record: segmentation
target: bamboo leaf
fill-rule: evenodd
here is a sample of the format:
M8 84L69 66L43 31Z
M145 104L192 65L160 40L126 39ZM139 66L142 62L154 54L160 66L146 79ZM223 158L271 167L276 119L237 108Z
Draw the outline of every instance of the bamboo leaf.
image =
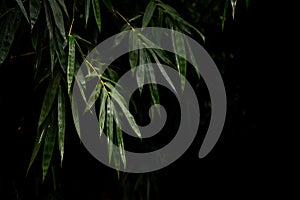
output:
M57 0L48 0L49 3L52 10L53 15L56 26L59 30L61 35L62 35L63 39L66 40L66 35L65 31L63 15L61 10L57 2L55 1Z
M71 35L69 35L69 49L68 58L67 75L68 92L70 95L71 93L71 88L74 74L75 68L75 40L73 36Z
M189 43L187 39L185 37L185 43L188 49L189 54L191 61L191 63L197 74L198 78L200 78L200 75L199 66L196 60L192 49L191 48Z
M29 4L30 18L31 30L33 30L33 28L38 18L40 12L41 6L41 1L39 0L29 0Z
M125 169L126 166L126 159L124 143L123 139L122 130L121 122L119 120L118 116L117 111L112 103L114 110L115 114L116 128L117 144L118 144L120 156L123 164Z
M143 18L142 23L142 27L146 27L149 23L152 17L156 7L156 4L152 1L150 1L146 8Z
M49 124L47 127L46 131L45 136L44 146L42 163L43 177L43 182L44 180L46 175L49 167L50 165L51 160L54 148L56 137L56 132L57 130L54 124ZM54 115L50 116L53 118L54 118Z
M232 10L232 15L234 21L236 7L237 0L231 0Z
M226 19L229 2L229 0L226 0L223 13L222 20L222 32L224 29L224 27Z
M56 73L54 76L53 80L52 78L51 80L46 91L43 102L39 119L38 126L39 128L41 125L44 121L48 115L51 109L53 103L56 96L56 95L60 81L61 77L59 73Z
M100 84L99 82L93 90L86 105L85 111L83 112L85 112L89 111L94 104L98 98L100 94L102 86L101 82Z
M61 161L61 167L62 165L64 154L64 143L65 133L66 115L66 110L65 106L66 102L65 101L65 97L63 92L61 86L59 87L58 100L58 144L60 153Z
M150 95L151 93L152 102L155 104L159 104L160 100L159 99L159 94L157 86L156 81L154 70L152 64L148 64L146 75L148 80L152 83L150 85L149 83ZM151 63L150 57L149 56L147 52L145 52L145 56L147 63ZM160 113L159 111L159 107L158 110L159 114Z
M104 5L106 6L108 10L114 14L115 14L115 12L112 4L110 0L103 0Z
M49 34L49 38L50 54L50 66L52 74L53 72L53 71L55 63L55 51L56 47L54 37L54 33L53 24L49 7L48 6L46 1L44 1L44 5L46 20L46 22Z
M8 54L14 39L19 26L21 20L20 19L21 16L19 11L8 12L7 14L4 19L6 19L0 21L0 65L3 63L6 58Z
M85 25L86 27L88 22L90 10L90 0L86 0L85 3Z
M100 96L100 100L99 115L99 126L100 130L99 133L101 137L102 134L104 129L105 123L106 112L105 107L108 95L107 91L104 89L103 88Z
M107 107L106 114L107 112L106 125L106 130L108 146L109 158L109 163L110 163L112 155L113 145L113 121L114 115L112 107L112 102L110 98L108 98L107 101Z
M133 31L131 31L129 37L129 60L131 68L132 69L136 67L138 62L138 50L133 50L136 49L137 49L138 45L139 45L137 36L135 32Z
M172 40L173 48L175 53L175 57L177 69L180 73L182 75L181 78L181 89L184 90L185 84L186 69L187 65L186 60L181 56L185 56L186 55L185 48L185 42L183 37L184 37L183 35L176 31L172 31Z
M174 87L173 83L167 73L164 68L160 62L158 58L152 49L148 49L148 50L158 66L159 69L163 76L170 85L175 92L176 92L175 85Z
M58 2L62 8L65 13L67 17L69 17L68 14L67 9L65 3L65 1L63 0L58 0Z
M21 11L29 24L30 24L30 23L27 13L21 0L16 0L17 3Z
M92 0L92 3L94 15L96 22L96 23L98 27L99 32L101 32L101 18L100 7L99 0Z
M123 102L123 100L119 97L121 96L118 92L118 91L114 89L111 93L113 100L117 102L117 103L120 107L124 115L129 123L129 124L133 130L138 136L138 137L142 138L141 135L139 128L136 123L135 119L134 118Z
M63 70L64 73L67 73L67 64L68 66L67 60L67 56L64 50L65 46L63 40L62 42L61 37L57 29L55 27L55 37L56 35L55 40L56 43L55 47L56 47L55 51L60 65L62 70Z
M140 93L142 93L142 92L144 81L145 76L144 67L142 67L146 62L145 58L144 51L143 49L139 49L139 66L135 68L136 70L136 78Z

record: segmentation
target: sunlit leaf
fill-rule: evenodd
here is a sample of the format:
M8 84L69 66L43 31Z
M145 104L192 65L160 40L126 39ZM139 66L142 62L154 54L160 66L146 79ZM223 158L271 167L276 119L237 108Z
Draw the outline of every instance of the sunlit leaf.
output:
M64 154L64 144L66 120L66 103L64 94L62 90L61 86L59 87L58 98L58 135L58 144L60 153L61 161L61 165L62 165Z
M39 128L41 125L44 121L48 115L52 107L57 92L61 77L60 73L55 73L54 77L51 79L45 94L43 102L39 119L38 126Z
M232 10L232 15L233 19L234 19L236 7L237 0L231 0Z
M110 163L112 155L113 145L113 130L114 132L113 125L113 121L114 115L112 107L112 102L110 98L107 99L106 114L106 130L108 146L109 158L109 163Z
M71 35L70 34L68 38L69 40L69 49L68 58L67 75L68 92L70 95L71 89L71 87L73 79L75 68L74 69L75 63L75 41L73 36Z
M90 0L86 0L85 3L85 25L86 27L88 22L90 10Z
M48 0L49 3L52 10L53 15L55 23L57 28L59 29L60 33L64 39L65 41L66 39L66 34L64 24L64 20L62 12L58 4L55 0Z
M53 152L56 139L57 131L57 127L55 127L55 124L48 124L45 134L44 148L43 153L42 166L43 174L42 176L44 181L46 175L50 164ZM52 118L54 118L54 115L51 115Z
M32 30L38 18L40 12L41 6L41 1L39 0L29 0L29 4L30 18L31 30Z
M97 24L99 32L101 32L101 18L100 7L99 0L92 0L93 11L94 13L95 20Z
M19 11L13 11L15 12L10 12L5 16L5 20L1 20L0 23L0 65L2 64L7 56L12 44L19 26L20 22L21 15Z
M28 23L30 23L27 13L21 0L16 0L17 3L21 11L26 19Z
M156 4L152 1L150 1L147 6L143 17L142 23L142 27L146 27L149 23L152 17L156 7Z

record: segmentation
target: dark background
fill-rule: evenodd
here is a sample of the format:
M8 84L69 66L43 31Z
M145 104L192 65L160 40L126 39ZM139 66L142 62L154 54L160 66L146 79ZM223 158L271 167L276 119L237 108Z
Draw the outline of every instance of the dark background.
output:
M266 54L272 43L269 37L271 23L258 1L251 1L250 7L246 10L244 1L238 1L235 20L228 18L223 32L220 25L205 21L202 27L205 31L206 39L205 48L214 59L222 74L226 89L228 102L228 111L224 129L220 138L214 149L203 159L198 159L198 153L209 121L205 118L199 129L199 133L191 146L183 156L169 166L156 172L144 174L142 178L149 177L152 181L150 199L199 199L207 195L211 198L217 196L241 199L245 197L254 197L280 193L282 187L277 188L281 181L281 176L274 160L278 152L273 150L270 144L272 140L269 136L271 131L262 127L268 120L268 116L262 110L272 110L270 103L265 94L273 90L265 74L270 65L269 58ZM35 122L39 110L37 106L41 103L38 97L39 93L33 91L33 76L30 58L23 57L13 60L0 68L0 83L1 93L0 97L1 119L1 180L2 184L1 191L2 199L46 199L54 197L58 199L122 199L125 190L130 195L138 196L144 194L144 190L134 190L135 183L139 176L135 174L129 174L127 179L123 182L118 180L117 172L103 165L93 158L86 150L75 135L74 127L66 131L72 133L65 146L65 158L62 170L58 167L54 168L57 181L56 189L54 193L52 180L41 184L40 175L40 168L38 159L26 178L26 172L31 153L33 147ZM189 21L196 20L188 11L189 3L183 4L179 2L172 5ZM21 42L17 49L11 50L15 52L24 52ZM204 88L205 95L205 83L201 83L199 90ZM60 160L57 156L53 160ZM221 56L224 51L225 57Z

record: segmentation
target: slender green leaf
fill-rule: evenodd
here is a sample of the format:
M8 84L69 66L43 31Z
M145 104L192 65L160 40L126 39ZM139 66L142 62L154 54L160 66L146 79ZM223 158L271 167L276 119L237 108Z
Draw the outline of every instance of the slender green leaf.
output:
M106 130L108 146L109 158L109 163L110 163L112 155L113 145L113 121L114 115L112 107L112 102L110 98L108 98L107 101L107 107L106 114L107 112L106 125Z
M148 64L147 69L146 75L148 80L152 83L150 84L149 85L150 92L151 94L152 102L155 104L159 104L160 100L159 99L159 94L157 86L156 81L154 70L152 64ZM147 63L151 63L150 57L149 56L147 52L145 52L145 56L146 60ZM160 113L159 109L158 107L158 112Z
M56 47L54 37L54 33L53 24L49 7L46 1L44 1L44 5L46 20L46 22L49 34L49 38L50 54L50 59L51 71L53 74L53 71L55 63L55 51Z
M57 129L54 124L49 124L46 131L45 136L44 146L42 163L43 177L43 182L44 180L46 175L49 167L50 165L51 160L53 152L56 139L57 132ZM54 115L50 116L54 118Z
M61 77L60 73L56 73L53 78L54 79L51 79L45 94L43 102L39 119L38 126L39 128L44 121L48 115L51 109L53 103L56 96L56 95L60 81Z
M73 121L78 134L79 138L81 138L80 129L79 117L78 108L76 100L72 100L71 106L72 104L72 109Z
M75 63L75 41L73 36L71 35L69 35L69 49L68 58L67 75L68 92L70 95L72 82L73 80L74 73L75 67L74 69Z
M35 144L31 157L27 170L26 175L28 175L28 173L38 153L43 140L45 135L45 129L48 127L43 127L43 128L40 132L39 130L36 138Z
M98 28L99 32L101 32L101 18L100 7L99 0L92 0L92 3L94 15Z
M114 14L115 14L115 12L112 4L110 0L103 0L104 4L107 8L108 10Z
M65 47L64 42L61 38L61 37L57 29L55 27L55 45L56 43L55 47L56 47L55 51L60 65L62 70L66 75L67 71L68 63L67 58L68 60L67 55L64 50Z
M132 69L136 67L138 63L138 50L133 50L137 48L139 44L137 36L135 32L133 31L131 31L129 37L129 60L131 68Z
M175 57L177 69L180 73L182 75L181 78L181 89L183 90L185 86L185 82L186 70L187 66L186 59L182 56L186 56L185 45L184 36L180 33L177 31L172 31L172 40L173 48L175 53Z
M67 17L69 17L68 14L68 12L65 4L65 0L58 0L58 2L62 8L65 13Z
M75 39L84 43L87 45L91 45L93 44L89 41L83 38L77 34L75 33L72 34L74 38Z
M152 1L150 1L146 8L143 18L142 23L142 27L146 27L149 23L152 17L156 7L156 4Z
M143 49L139 49L139 66L135 68L136 70L136 78L140 93L142 93L143 85L144 85L145 73L144 69L146 68L142 67L142 64L143 66L146 62L145 58L144 51Z
M102 84L99 82L95 87L92 92L87 103L86 107L84 112L90 111L91 107L94 105L100 94L102 88Z
M61 9L58 4L55 0L48 0L49 3L52 10L53 15L55 23L57 28L59 29L60 33L64 39L65 41L66 39L66 34L64 24L64 20L63 15Z
M61 161L61 167L62 165L64 154L64 143L65 133L66 115L66 108L65 103L66 105L65 97L63 92L61 86L59 87L58 100L58 144L60 153Z
M123 139L122 129L121 122L119 120L117 111L114 106L114 104L112 104L114 109L115 116L116 128L116 133L118 148L119 146L119 151L122 162L124 166L125 169L126 166L126 162L125 149Z
M88 22L90 10L90 0L86 0L85 3L85 25L86 27Z
M0 23L0 65L3 63L6 58L8 54L14 39L19 26L21 19L20 21L21 16L19 11L12 11L14 12L10 12L5 16L4 20L1 20Z
M141 138L141 134L139 128L136 123L136 122L134 118L123 102L124 102L120 97L121 95L116 91L118 90L115 90L111 91L111 92L113 100L117 102L121 109L123 113L130 125L133 130L138 136L139 137Z
M226 20L227 12L229 4L229 1L231 0L226 0L223 13L222 20L222 32L224 29L225 22Z
M199 66L195 58L194 53L191 47L190 46L190 45L186 37L185 38L185 43L188 49L190 60L191 58L191 63L197 74L198 78L200 78L200 75Z
M237 0L231 0L232 10L232 17L234 21L236 7Z
M106 113L105 107L108 95L107 91L105 90L107 89L102 89L101 96L100 94L100 99L99 116L99 126L100 130L99 133L101 137L102 134L104 129Z
M40 12L41 6L41 1L39 0L29 0L29 4L30 18L31 30L33 30L33 28L38 18Z
M30 24L30 22L27 14L23 4L21 0L16 0L17 3L21 11L29 24Z
M167 73L164 68L160 62L158 58L152 49L148 49L148 51L149 51L151 55L154 59L159 69L163 76L170 85L174 91L175 92L176 92L175 85L174 87L173 83Z

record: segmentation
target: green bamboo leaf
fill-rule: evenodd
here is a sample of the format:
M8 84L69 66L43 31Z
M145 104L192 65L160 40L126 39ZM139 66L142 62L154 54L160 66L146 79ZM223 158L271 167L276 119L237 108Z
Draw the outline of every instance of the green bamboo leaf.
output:
M86 107L84 112L90 111L91 107L94 105L100 94L102 88L102 84L99 82L93 90L86 105Z
M165 11L166 12L172 15L179 15L179 14L175 9L170 6L166 4L161 1L156 1L159 3L157 5L164 9Z
M56 95L60 81L61 77L60 73L56 73L53 78L54 79L51 79L45 94L43 102L39 119L38 126L39 128L44 121L48 115L51 109L53 103L56 96Z
M68 58L67 75L68 92L70 95L72 82L73 80L74 73L75 67L74 69L75 63L75 41L73 36L71 35L70 34L68 38L69 40L69 49Z
M69 17L68 14L67 7L66 9L65 1L63 0L58 0L58 2L62 8L65 13L67 17Z
M124 103L124 100L121 100L123 99L119 97L121 96L116 89L115 91L115 89L111 91L111 93L113 100L117 102L117 103L120 107L124 115L129 123L129 124L135 133L141 138L141 134L139 128L136 123L135 119L134 118L130 112L127 108Z
M135 68L136 70L136 78L140 93L142 93L143 86L144 84L144 80L145 76L144 67L140 67L146 63L144 52L144 50L143 49L139 49L139 66Z
M155 104L159 104L160 100L159 99L159 94L157 86L156 81L154 70L152 65L150 64L148 64L146 75L147 79L153 84L149 84L150 94L151 94L152 102ZM147 52L145 52L145 56L146 60L147 63L151 63L151 61L149 56ZM160 111L158 107L158 111L160 114Z
M40 12L41 6L41 1L39 0L29 0L29 4L30 18L31 30L33 30L33 28L38 18Z
M44 1L44 5L46 20L47 27L48 29L49 37L50 55L50 65L51 71L53 74L53 71L55 63L55 51L56 47L54 37L54 33L53 24L49 7L46 1Z
M104 129L106 113L105 107L108 95L107 91L104 89L103 88L100 96L100 100L99 115L99 126L100 132L99 130L100 137L102 134Z
M185 45L184 36L180 33L177 31L172 31L172 42L175 55L175 57L177 69L180 73L182 75L181 78L181 89L184 90L185 84L186 69L187 67L186 59L185 59L182 57L186 55L185 49Z
M113 145L113 121L114 115L112 107L112 102L110 98L108 98L107 101L106 114L107 112L106 123L106 130L108 146L109 158L109 163L110 163L112 155Z
M106 6L108 10L114 14L115 14L115 12L112 4L110 0L103 0L104 5Z
M125 169L126 167L126 159L124 143L123 138L121 122L119 120L118 116L117 111L114 106L114 104L112 104L114 109L115 114L116 130L117 143L119 148L119 151L122 162L124 166Z
M133 50L137 48L139 44L137 36L135 32L133 31L131 31L129 37L129 60L131 68L132 69L136 67L138 63L138 50Z
M19 11L14 11L7 13L7 14L4 19L0 21L0 65L3 63L6 58L8 54L14 39L19 26L20 22L21 15Z
M58 144L60 153L61 161L61 167L62 165L64 154L64 143L65 133L66 115L66 110L65 106L66 102L65 101L65 97L63 92L61 86L59 86L58 99Z
M200 78L200 75L199 66L195 58L193 51L190 46L189 42L188 41L186 37L185 39L185 43L188 49L189 54L191 61L191 63L197 74L198 78Z
M156 7L156 4L152 1L150 1L146 8L143 18L142 23L142 27L146 27L149 23L152 17Z
M44 180L46 175L49 167L50 165L51 160L54 148L56 138L57 132L56 134L57 129L54 124L49 124L46 131L45 136L44 146L42 164L43 178L43 182ZM53 114L51 117L55 117Z
M85 25L86 27L88 22L90 10L90 0L86 0L85 3Z
M174 91L175 92L176 92L175 85L174 87L173 83L167 73L162 65L159 60L157 56L152 49L148 49L148 50L158 66L159 69L163 76L167 81L170 85Z
M43 140L45 135L45 128L43 128L42 131L38 131L38 133L36 139L35 144L31 157L27 170L26 175L28 175L28 173L38 153Z
M55 0L48 0L49 3L52 10L53 15L56 26L59 30L61 35L62 36L65 41L66 39L66 34L64 25L64 21L62 12L58 4Z
M17 3L21 11L29 24L30 24L30 23L27 13L21 0L16 0Z
M91 45L93 44L89 41L83 38L77 34L75 33L72 34L74 38L75 39L84 43L87 45Z
M62 40L60 35L57 29L55 27L55 43L56 41L55 45L56 49L55 50L58 60L62 70L66 75L67 71L67 67L68 65L67 60L67 56L64 50L65 46L64 41Z
M73 121L78 134L79 138L81 138L80 129L79 116L77 103L76 101L72 101L71 106L72 104L72 109Z
M100 7L99 0L92 0L92 3L94 15L96 22L96 23L98 27L99 32L101 32L101 18Z

